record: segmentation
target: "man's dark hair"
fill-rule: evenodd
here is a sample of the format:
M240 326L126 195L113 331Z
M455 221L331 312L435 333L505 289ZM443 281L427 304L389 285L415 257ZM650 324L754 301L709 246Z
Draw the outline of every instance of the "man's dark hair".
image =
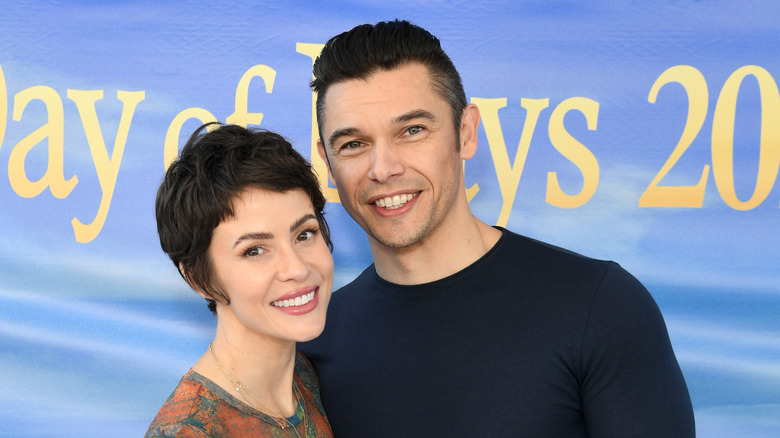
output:
M215 313L217 300L230 303L229 296L215 285L212 266L208 253L214 229L224 220L234 215L233 201L247 188L260 188L282 193L301 188L310 198L323 238L332 251L332 245L323 211L326 203L317 178L309 163L281 135L265 130L250 130L240 126L211 123L200 126L190 137L178 157L167 170L157 193L155 208L158 232L161 246L190 286L207 296L208 308Z
M458 134L463 108L468 105L460 76L451 60L443 50L438 39L426 30L407 21L395 20L374 24L363 24L331 38L326 44L313 66L313 80L310 85L313 90L318 93L316 107L320 138L325 141L322 135L325 99L328 89L331 85L353 79L367 79L377 71L388 71L409 63L416 62L425 65L429 72L434 90L449 104L456 133Z

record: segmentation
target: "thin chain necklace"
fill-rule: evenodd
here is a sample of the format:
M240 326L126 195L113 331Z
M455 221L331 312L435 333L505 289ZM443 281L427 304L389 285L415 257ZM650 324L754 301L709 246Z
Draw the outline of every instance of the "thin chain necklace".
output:
M235 378L232 374L221 362L214 351L211 342L208 347L212 357L214 360L218 369L224 373L238 393L242 395L249 405L258 410L269 414L279 428L290 434L288 429L292 429L297 437L301 438L297 426L293 426L291 422L283 415L280 415L263 405L254 395L250 393L246 387L239 379ZM298 406L302 407L302 412L304 431L304 435L308 437L308 417L300 390L297 385L293 381L293 389L296 401L296 415L298 415Z

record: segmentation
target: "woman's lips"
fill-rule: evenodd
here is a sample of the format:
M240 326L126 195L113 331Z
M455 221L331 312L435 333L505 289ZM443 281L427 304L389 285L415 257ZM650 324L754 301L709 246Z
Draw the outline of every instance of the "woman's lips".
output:
M270 305L284 313L292 315L299 315L307 313L313 310L317 307L319 299L318 288L317 286L313 286L287 294L272 302Z

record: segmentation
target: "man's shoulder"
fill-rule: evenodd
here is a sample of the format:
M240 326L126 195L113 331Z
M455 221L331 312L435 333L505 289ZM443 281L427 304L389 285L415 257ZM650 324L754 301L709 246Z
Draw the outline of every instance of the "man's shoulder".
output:
M509 230L501 228L503 234L501 239L498 243L496 248L502 257L507 257L511 255L512 259L517 259L525 261L535 261L539 263L563 263L564 266L569 265L580 265L603 266L611 263L611 261L594 258L573 250L534 238Z
M371 264L349 282L333 292L335 297L337 295L342 297L345 295L353 293L370 285L377 283L379 280L373 263Z
M501 243L502 247L498 248L491 261L484 266L479 267L480 275L491 275L504 278L511 277L516 280L513 284L525 282L540 287L550 286L557 291L555 296L560 296L566 293L592 293L602 288L634 289L641 292L645 289L634 276L615 261L595 258L549 243L505 230Z

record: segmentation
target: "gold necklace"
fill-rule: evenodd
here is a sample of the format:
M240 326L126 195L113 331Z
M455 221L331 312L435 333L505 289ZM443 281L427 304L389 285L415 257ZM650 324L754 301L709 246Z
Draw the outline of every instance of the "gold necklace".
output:
M278 427L289 434L288 428L292 429L298 438L301 438L297 426L294 426L284 415L280 415L265 406L252 394L248 390L244 384L239 379L235 378L228 369L224 367L214 351L211 342L208 347L218 369L224 373L239 394L241 394L247 403L254 408L262 412L268 413ZM302 395L297 385L293 381L293 390L296 401L296 410L295 414L298 415L298 406L302 409L304 436L308 436L308 417Z

